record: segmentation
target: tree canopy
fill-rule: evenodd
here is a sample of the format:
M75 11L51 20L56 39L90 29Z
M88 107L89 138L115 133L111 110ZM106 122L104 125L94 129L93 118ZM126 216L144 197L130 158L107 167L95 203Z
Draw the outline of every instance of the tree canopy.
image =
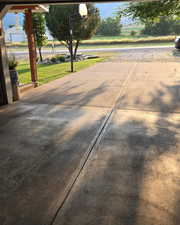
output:
M36 44L39 51L40 60L42 61L43 60L41 50L43 46L47 44L48 39L46 35L46 25L45 18L44 14L40 13L33 13L32 16L33 32L34 32ZM24 25L23 25L25 32L26 30L25 21L24 19Z
M180 32L180 22L179 20L175 20L172 18L164 17L160 17L160 19L159 21L152 24L146 24L144 29L141 32L142 34L155 36L158 35L170 35L179 34Z
M179 17L180 15L180 1L178 0L158 0L160 1L144 2L129 3L127 8L124 10L119 9L119 14L123 14L127 15L132 16L133 19L137 19L137 18L142 22L146 24L149 23L153 23L158 21L162 16L173 17Z
M116 35L120 35L122 26L120 23L120 17L109 17L107 18L102 20L99 27L98 28L97 33L98 35L109 36Z
M39 50L40 59L42 62L42 55L41 50L43 46L47 44L48 39L46 35L46 27L45 18L44 14L38 13L34 13L32 14L33 30L34 30L36 43Z
M79 14L79 6L78 4L66 5L54 6L50 6L49 11L50 12L46 14L46 23L49 30L52 36L56 39L62 42L69 50L70 52L70 23L69 25L70 20L71 20L73 31L73 39L75 44L74 53L74 58L76 57L76 53L79 43L81 40L85 40L91 38L94 33L95 33L100 21L99 11L98 10L94 5L89 3L88 5L87 3L88 12L88 16L85 18L81 18Z

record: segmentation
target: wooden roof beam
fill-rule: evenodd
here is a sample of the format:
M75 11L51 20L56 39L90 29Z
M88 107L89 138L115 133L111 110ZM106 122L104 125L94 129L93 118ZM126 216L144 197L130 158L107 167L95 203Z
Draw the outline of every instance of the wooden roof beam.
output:
M74 3L83 3L92 2L96 3L111 2L128 2L126 1L130 2L130 1L134 2L147 1L153 1L153 0L1 0L1 3L6 4L14 5L19 4L27 5L30 4L30 5L35 4L57 4ZM158 1L159 0L155 0L154 1Z
M26 6L22 5L18 5L16 6L12 6L10 10L24 10L29 9L34 10L38 7L35 5L28 5Z
M44 5L40 4L38 5L13 5L10 9L9 11L12 12L19 13L17 12L22 12L29 9L33 11L31 12L39 12L43 13L44 12L48 12L49 10L49 8Z
M0 3L0 21L2 19L11 7L11 5L8 5Z

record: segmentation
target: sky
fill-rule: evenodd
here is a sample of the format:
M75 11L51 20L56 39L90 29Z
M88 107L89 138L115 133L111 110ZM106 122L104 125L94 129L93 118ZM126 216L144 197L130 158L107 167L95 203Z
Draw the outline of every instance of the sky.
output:
M95 7L99 8L100 12L100 15L102 19L104 19L108 17L116 15L115 14L115 13L119 7L123 7L125 3L100 3L95 5L97 6ZM15 14L11 13L9 13L5 16L4 21L4 26L6 30L9 26L10 25L15 24ZM20 14L20 23L22 26L23 22L23 14ZM122 18L122 23L128 23L129 20L126 18Z
M99 8L100 12L101 19L102 17L103 19L111 16L114 16L118 8L122 6L124 4L122 3L100 3L95 5L97 6L95 7Z

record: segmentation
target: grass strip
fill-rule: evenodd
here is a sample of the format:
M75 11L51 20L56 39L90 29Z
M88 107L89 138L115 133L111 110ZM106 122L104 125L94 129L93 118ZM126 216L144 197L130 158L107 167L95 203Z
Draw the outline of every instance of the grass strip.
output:
M47 65L43 64L39 64L37 65L38 75L38 81L40 85L47 83L54 80L65 76L66 75L70 74L70 63L68 62L64 63L58 64L51 64ZM30 69L29 64L27 61L21 61L18 66L17 69L19 76L19 82L23 84L27 84L31 83ZM96 63L104 61L107 58L105 57L100 57L102 58L89 59L82 61L78 62L74 62L74 65L75 71L79 71L83 69L91 66Z

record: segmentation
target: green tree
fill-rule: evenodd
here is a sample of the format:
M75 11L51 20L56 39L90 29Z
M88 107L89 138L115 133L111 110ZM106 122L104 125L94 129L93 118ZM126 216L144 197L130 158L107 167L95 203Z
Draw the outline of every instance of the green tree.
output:
M99 26L97 31L97 35L109 36L116 35L120 35L122 26L120 23L120 17L109 17L101 21L100 26Z
M131 16L134 19L138 19L145 24L154 23L160 20L160 17L165 16L170 17L172 16L178 18L180 15L180 1L178 0L160 0L162 1L143 2L129 3L126 9L124 10L119 9L119 10L118 14L122 15L122 14Z
M98 10L94 5L89 3L87 6L88 12L88 16L85 18L81 18L79 14L79 8L78 4L67 5L55 6L50 6L49 11L50 12L46 14L46 23L49 30L52 36L58 40L66 46L70 53L70 31L69 20L71 19L73 27L73 40L74 44L73 53L75 59L76 55L79 44L81 40L83 40L90 39L94 34L95 33L100 21L99 11Z
M175 20L177 21L174 21L173 26L173 30L174 34L175 34L179 35L180 33L180 21L179 20Z
M42 47L46 45L48 41L46 34L46 28L45 15L40 13L33 13L32 15L32 19L33 29L35 37L36 45L38 49L40 58L40 62L41 61L43 60L42 53ZM25 31L26 31L25 26L25 20L24 22L24 26L23 26Z
M118 14L132 17L133 19L137 19L141 21L141 22L145 24L145 28L142 32L143 34L154 35L162 35L175 34L179 34L180 28L179 17L180 19L180 1L178 0L159 0L161 1L144 2L128 3L125 9L119 9Z
M42 47L46 45L48 40L46 34L46 27L45 18L44 14L38 13L33 13L32 16L33 28L35 36L36 44L38 48L39 52L40 60L41 61L43 60L42 53Z
M157 36L158 35L169 35L175 33L174 29L174 25L175 21L169 18L165 17L160 17L160 20L157 22L152 23L154 24L150 23L146 23L145 27L142 31L141 33L147 35Z

